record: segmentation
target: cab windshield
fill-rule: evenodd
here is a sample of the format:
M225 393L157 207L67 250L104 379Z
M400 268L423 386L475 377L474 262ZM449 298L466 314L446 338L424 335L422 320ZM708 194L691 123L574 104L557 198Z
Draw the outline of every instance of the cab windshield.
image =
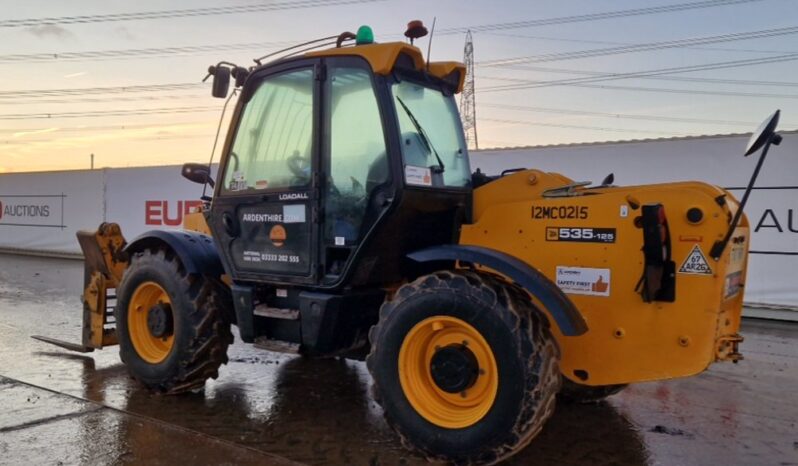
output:
M465 187L471 184L471 176L466 144L455 102L453 96L446 96L438 90L404 80L393 85L392 90L401 136L405 181L408 185L427 186Z

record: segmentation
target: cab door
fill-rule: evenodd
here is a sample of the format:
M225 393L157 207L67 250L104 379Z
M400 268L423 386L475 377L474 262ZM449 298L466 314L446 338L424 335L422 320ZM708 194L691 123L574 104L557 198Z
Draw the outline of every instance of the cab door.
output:
M333 284L339 282L355 259L356 252L367 238L369 231L386 211L394 194L384 119L379 97L379 90L384 87L383 78L375 76L366 60L353 57L337 57L325 59L325 79L323 97L323 121L325 129L322 141L323 164L322 168L324 197L322 201L323 222L321 236L321 261L324 273L323 284Z
M249 78L233 120L238 122L226 144L220 179L212 205L211 226L225 262L234 279L291 283L310 283L316 280L318 245L318 222L314 221L318 207L318 166L319 60L303 60L255 73Z

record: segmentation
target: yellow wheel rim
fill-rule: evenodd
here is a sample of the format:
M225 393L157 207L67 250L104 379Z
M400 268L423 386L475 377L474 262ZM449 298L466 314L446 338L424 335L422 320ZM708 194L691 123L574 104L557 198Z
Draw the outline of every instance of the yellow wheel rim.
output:
M171 313L171 301L165 290L158 284L150 280L139 285L133 293L129 303L127 316L128 332L133 346L138 355L145 361L152 364L157 364L165 360L171 351L174 344L174 336L173 332L166 336L157 337L153 335L148 324L148 318L150 309L159 304L165 304Z
M440 427L454 429L470 427L482 419L491 408L495 400L498 388L498 370L494 355L486 340L474 327L462 320L451 316L435 316L426 319L414 326L404 339L399 354L399 375L401 386L406 397L415 410L426 420ZM470 358L478 364L479 374L473 382L465 389L456 393L443 390L435 381L432 371L433 358L438 351L446 347L470 350Z

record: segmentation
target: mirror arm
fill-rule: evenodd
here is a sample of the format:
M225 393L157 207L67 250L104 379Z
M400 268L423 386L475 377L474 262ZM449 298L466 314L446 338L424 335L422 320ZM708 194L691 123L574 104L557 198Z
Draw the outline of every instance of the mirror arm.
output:
M782 137L778 134L774 133L766 143L750 180L747 186L741 201L735 214L723 239L715 242L710 252L710 256L716 261L718 261L735 230L741 218L748 200L765 159L771 144L776 145L780 144Z

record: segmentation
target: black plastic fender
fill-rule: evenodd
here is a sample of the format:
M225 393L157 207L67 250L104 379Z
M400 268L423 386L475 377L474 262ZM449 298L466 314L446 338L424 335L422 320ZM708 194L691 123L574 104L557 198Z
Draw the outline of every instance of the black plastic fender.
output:
M562 334L566 336L576 336L584 334L588 329L587 325L581 314L572 302L551 280L538 270L524 262L508 254L484 247L464 245L442 245L423 249L407 255L411 260L421 263L439 261L460 261L488 267L504 275L514 281L541 302L558 326Z
M140 235L125 247L125 252L131 254L150 248L167 247L173 250L188 273L218 277L225 273L215 244L211 236L192 231L178 230L151 230Z

